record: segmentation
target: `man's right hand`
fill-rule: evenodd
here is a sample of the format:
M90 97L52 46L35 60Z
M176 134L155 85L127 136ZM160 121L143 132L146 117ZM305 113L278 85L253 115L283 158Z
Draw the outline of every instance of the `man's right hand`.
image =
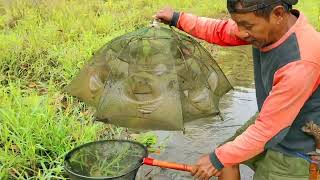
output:
M172 8L168 7L162 9L154 15L154 18L159 21L166 24L170 24L170 21L171 23L173 17L174 11Z

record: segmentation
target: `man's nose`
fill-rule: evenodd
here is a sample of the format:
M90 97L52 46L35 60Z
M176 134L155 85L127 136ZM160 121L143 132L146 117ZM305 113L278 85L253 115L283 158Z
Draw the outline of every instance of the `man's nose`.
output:
M239 38L244 40L249 38L250 36L248 32L246 31L240 31L236 33L236 34Z
M239 38L244 40L250 37L250 34L248 33L249 32L241 28L240 27L236 33L236 36L239 37Z

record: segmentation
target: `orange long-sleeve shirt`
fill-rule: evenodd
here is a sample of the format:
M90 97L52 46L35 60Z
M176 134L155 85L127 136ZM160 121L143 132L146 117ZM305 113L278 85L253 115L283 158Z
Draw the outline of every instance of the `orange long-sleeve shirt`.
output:
M300 59L295 60L286 64L278 69L274 72L272 86L267 97L264 101L257 119L254 124L250 126L247 130L233 141L225 144L216 149L212 155L212 161L216 168L220 169L225 166L229 166L240 163L253 157L264 151L267 143L279 133L283 130L291 126L302 108L306 102L318 87L320 80L320 51L317 50L320 44L320 36L308 23L304 15L300 13L295 25L279 40L275 43L259 50L262 54L279 48L293 33L297 39L297 46L299 50ZM249 44L237 37L238 29L236 23L231 20L218 20L200 17L185 13L181 13L177 25L178 28L196 37L204 40L208 42L224 46L233 46Z

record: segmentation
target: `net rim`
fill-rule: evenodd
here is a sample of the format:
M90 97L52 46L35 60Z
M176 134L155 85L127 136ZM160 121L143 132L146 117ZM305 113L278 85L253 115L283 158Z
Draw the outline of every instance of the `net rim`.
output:
M113 139L111 140L102 140L94 141L87 143L81 145L74 148L67 153L64 158L64 168L66 172L70 174L79 178L82 178L92 180L104 180L109 179L120 178L129 174L132 173L140 168L143 164L143 158L147 157L148 156L148 152L147 147L140 143L135 141L129 140ZM142 148L144 150L144 154L141 158L141 163L137 164L137 166L133 168L132 169L132 170L122 175L116 176L105 177L103 176L95 177L82 175L74 172L73 173L72 169L68 168L67 163L74 153L83 148L91 145L96 144L110 143L111 142L118 142L135 144Z

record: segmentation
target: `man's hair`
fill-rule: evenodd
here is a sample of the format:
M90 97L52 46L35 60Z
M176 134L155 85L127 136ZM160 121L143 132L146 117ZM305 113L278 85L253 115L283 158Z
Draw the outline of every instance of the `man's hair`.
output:
M268 20L273 9L277 6L282 5L287 12L288 12L292 9L292 5L293 5L297 4L298 0L228 0L227 3L228 11L231 13L239 13L254 12L256 16L263 17Z

